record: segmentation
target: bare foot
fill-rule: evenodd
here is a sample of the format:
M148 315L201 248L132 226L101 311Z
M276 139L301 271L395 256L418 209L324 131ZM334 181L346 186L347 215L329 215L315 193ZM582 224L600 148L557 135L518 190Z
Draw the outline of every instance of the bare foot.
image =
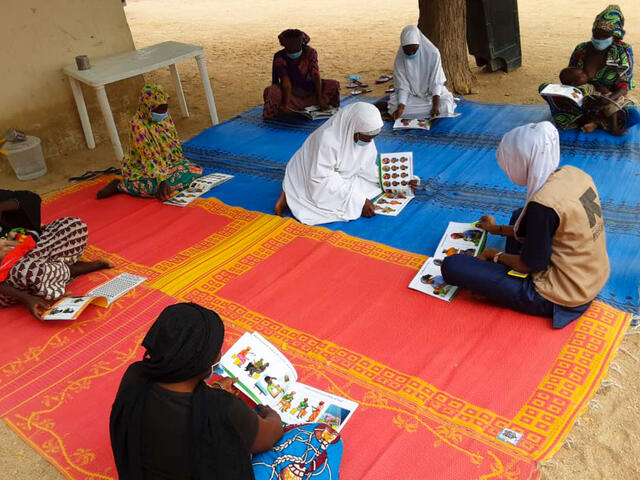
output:
M276 215L280 216L284 216L285 211L288 209L285 192L283 190L282 192L276 204L275 203L274 211Z
M170 186L168 185L166 181L161 181L157 188L156 194L156 198L163 202L167 200L171 197L171 193L172 193Z
M597 123L593 122L590 122L582 126L581 130L585 133L593 133L598 127Z
M75 277L104 269L108 269L113 268L113 264L106 260L88 261L79 261L69 267L72 277Z
M118 189L118 185L121 181L118 179L114 179L105 186L105 187L98 191L97 195L97 199L102 199L107 198L121 192Z

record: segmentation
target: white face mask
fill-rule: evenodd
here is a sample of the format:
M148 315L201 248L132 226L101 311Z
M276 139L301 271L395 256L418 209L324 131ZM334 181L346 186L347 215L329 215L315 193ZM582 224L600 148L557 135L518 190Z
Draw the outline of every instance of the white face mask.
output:
M370 142L366 142L359 139L355 142L357 146L363 147L369 145Z
M216 374L216 371L220 362L220 360L212 365L211 366L211 372L209 376L204 380L207 381L215 374Z

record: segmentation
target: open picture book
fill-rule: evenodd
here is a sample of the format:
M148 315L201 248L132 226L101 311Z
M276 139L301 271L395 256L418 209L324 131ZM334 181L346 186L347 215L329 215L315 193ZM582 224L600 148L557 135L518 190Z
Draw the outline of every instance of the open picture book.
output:
M457 117L461 115L460 113L451 113L449 114L442 114L435 116L431 116L423 118L418 119L408 118L399 118L394 122L393 129L394 130L419 129L422 130L430 130L432 124L434 120L442 118L453 118Z
M397 216L414 197L413 193L409 184L414 175L413 168L413 152L398 152L394 153L380 153L378 164L379 169L380 183L383 193L376 197L373 201L375 213L380 215Z
M305 107L303 110L296 112L302 115L311 120L327 119L337 113L338 109L334 107L330 107L330 108L326 110L321 110L317 105L311 105L313 106Z
M268 405L279 413L283 422L287 424L312 423L325 423L340 431L357 408L357 403L298 382L296 370L286 357L272 344L257 332L251 333L247 332L223 355L216 373L237 378L236 387L257 404Z
M567 100L575 104L576 106L581 107L584 100L584 95L581 90L573 86L557 84L548 84L539 94L548 101L556 105L558 100L561 102ZM557 108L561 108L560 104Z
M440 268L444 258L456 254L476 256L483 250L487 239L487 233L473 224L466 223L450 222L433 256L427 259L409 285L408 287L446 301L451 301L458 291L458 287L446 284L441 274Z
M164 204L183 207L188 205L196 199L213 188L233 178L233 175L218 173L213 173L194 180L188 188L182 191L165 201Z
M43 315L43 320L47 321L52 320L76 320L80 315L91 303L105 308L146 280L147 278L127 273L123 273L88 292L85 296L68 297L64 297L57 302L48 310Z

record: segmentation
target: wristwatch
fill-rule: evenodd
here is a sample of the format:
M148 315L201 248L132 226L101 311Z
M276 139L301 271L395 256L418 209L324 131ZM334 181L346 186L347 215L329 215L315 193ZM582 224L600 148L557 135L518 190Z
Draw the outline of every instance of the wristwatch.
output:
M496 253L493 258L493 263L498 263L499 261L500 256L505 252L502 251L500 251Z

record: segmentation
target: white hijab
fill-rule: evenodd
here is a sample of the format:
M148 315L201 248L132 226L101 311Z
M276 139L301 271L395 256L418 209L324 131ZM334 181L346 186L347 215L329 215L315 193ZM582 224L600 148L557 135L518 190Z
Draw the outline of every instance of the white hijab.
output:
M309 136L302 147L308 154L317 156L315 164L320 165L332 164L337 171L344 171L359 170L364 158L376 157L377 153L374 141L369 142L366 146L358 146L353 138L356 133L375 135L379 133L383 125L382 119L379 110L371 104L362 102L357 102L343 108ZM331 158L319 158L327 156Z
M440 52L432 42L424 36L417 26L405 26L401 32L400 45L396 57L394 67L394 83L397 90L404 90L415 96L422 98L427 98L434 95L441 95L443 86L446 82L446 77L443 71ZM416 58L406 58L402 46L419 44L418 54Z
M511 181L517 185L527 187L526 200L524 207L514 226L514 232L517 232L530 200L542 187L553 172L558 168L560 157L559 135L555 126L547 120L539 123L531 123L513 129L504 135L498 147L496 154L499 165Z

